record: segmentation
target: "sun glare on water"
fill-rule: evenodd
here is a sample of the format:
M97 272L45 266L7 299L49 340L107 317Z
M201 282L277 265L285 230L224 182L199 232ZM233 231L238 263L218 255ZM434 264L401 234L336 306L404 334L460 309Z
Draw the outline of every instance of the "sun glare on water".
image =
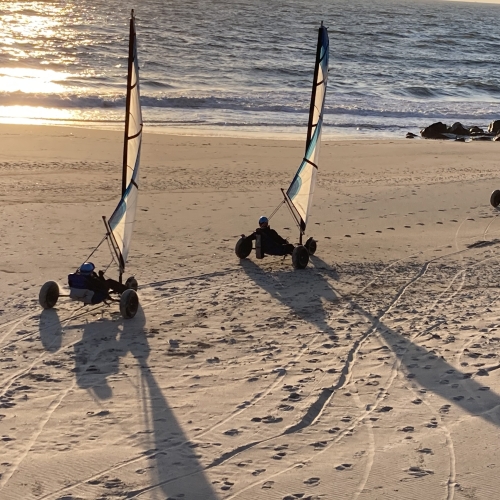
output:
M64 69L73 65L75 58L74 34L60 21L69 18L76 22L73 2L10 1L0 0L0 30L2 34L0 61L0 94L1 98L0 121L15 123L25 123L31 120L71 119L72 111L34 105L24 105L25 97L55 94L60 96L68 92L67 80L75 75Z
M71 74L49 70L22 68L0 68L0 92L14 92L37 93L55 93L64 92L64 87L59 82L64 80L71 76Z

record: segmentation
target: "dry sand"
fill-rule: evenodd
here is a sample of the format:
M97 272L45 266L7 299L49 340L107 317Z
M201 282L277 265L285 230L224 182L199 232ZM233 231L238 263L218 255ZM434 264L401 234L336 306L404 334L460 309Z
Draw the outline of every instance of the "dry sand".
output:
M42 312L37 299L40 285L51 278L65 285L66 275L83 261L103 236L102 215L110 215L119 197L122 133L51 127L1 126L0 197L2 250L0 264L0 496L1 500L154 499L335 499L498 499L499 476L500 374L499 262L500 220L488 201L492 189L499 187L497 143L449 143L426 141L324 141L309 234L318 239L318 251L305 271L293 271L290 261L269 257L238 262L233 249L239 233L253 231L257 218L277 206L302 156L303 142L146 135L143 148L140 205L128 267L140 283L141 310L133 320L121 320L116 307L86 307L61 299L55 309ZM272 226L295 241L296 231L285 207L272 219ZM101 268L110 262L107 246L91 258Z

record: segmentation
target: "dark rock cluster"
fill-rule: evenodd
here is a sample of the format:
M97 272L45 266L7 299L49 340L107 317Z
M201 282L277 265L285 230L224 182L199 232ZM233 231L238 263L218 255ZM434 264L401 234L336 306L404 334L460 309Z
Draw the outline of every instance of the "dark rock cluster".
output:
M482 128L475 126L468 128L457 122L450 126L447 125L441 122L434 123L420 131L420 137L427 139L438 139L462 141L475 140L500 141L500 120L491 121L487 131L483 130ZM408 132L405 138L413 138L417 137L415 134Z

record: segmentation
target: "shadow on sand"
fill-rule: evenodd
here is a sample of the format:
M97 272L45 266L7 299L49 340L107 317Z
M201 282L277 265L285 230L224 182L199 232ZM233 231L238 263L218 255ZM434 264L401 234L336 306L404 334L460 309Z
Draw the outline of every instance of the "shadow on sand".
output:
M325 303L331 304L339 301L339 296L331 286L325 276L330 278L337 279L337 272L321 260L312 255L311 261L314 266L295 271L290 263L289 269L283 270L276 270L271 273L265 271L251 260L245 259L241 261L241 267L249 277L260 287L291 310L301 319L313 325L327 334L335 333L328 323L328 314L325 308Z
M463 372L455 368L441 356L423 346L415 344L409 337L402 335L384 324L378 317L374 316L354 301L350 301L351 310L356 311L371 322L365 332L352 345L338 381L334 386L323 389L299 423L288 429L287 433L298 431L312 423L338 389L344 386L347 374L351 370L361 343L368 337L375 334L380 336L405 368L409 381L422 391L435 394L450 402L439 409L440 413L447 413L453 404L458 406L471 415L477 416L500 427L500 396L488 388L486 383L488 371L471 367L471 372ZM319 313L322 299L335 302L340 296L328 282L327 278L337 280L338 276L335 269L316 256L310 258L315 268L296 272L291 271L273 272L271 277L251 261L242 261L242 267L251 279L274 297L293 310L302 318L328 333L332 329L327 323L327 312ZM305 303L315 304L314 314L310 315L310 310L304 308ZM300 284L300 289L298 293L288 290ZM276 289L275 275L282 288ZM413 404L420 404L417 400Z
M63 335L62 327L57 309L43 309L40 315L39 332L41 341L44 348L47 352L53 353L58 351L62 344L62 333Z
M142 398L145 415L146 434L149 431L150 440L144 453L150 465L154 465L151 472L151 484L143 489L129 492L127 498L134 498L150 490L160 490L167 497L201 498L211 500L217 498L188 439L166 399L148 363L150 349L145 330L146 319L143 311L140 307L137 315L131 320L103 321L91 322L85 325L82 340L75 345L76 376L78 385L90 391L97 399L104 400L112 398L112 390L107 380L110 375L118 373L121 360L129 351L137 361L141 373L142 385Z

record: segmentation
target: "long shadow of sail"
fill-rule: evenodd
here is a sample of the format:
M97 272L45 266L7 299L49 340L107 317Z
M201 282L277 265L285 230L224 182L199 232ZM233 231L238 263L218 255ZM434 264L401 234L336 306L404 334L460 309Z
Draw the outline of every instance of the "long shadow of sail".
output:
M203 466L195 455L195 450L185 434L172 409L169 405L153 373L153 368L149 366L148 359L151 350L143 327L139 328L130 321L124 321L121 342L126 345L139 364L143 383L142 387L146 425L151 432L152 440L148 451L150 460L155 460L155 467L153 473L154 478L151 485L142 489L129 493L137 495L153 490L160 490L169 498L197 498L207 500L216 500L217 496L214 492L204 472ZM143 315L142 309L136 315Z
M370 325L358 340L354 342L347 357L346 364L336 385L322 391L316 406L321 408L326 404L337 389L343 386L346 374L354 361L355 353L363 339L374 334L380 335L404 368L409 381L429 392L441 397L450 402L439 409L443 413L447 413L453 404L458 406L468 413L479 417L498 426L500 422L500 396L489 389L486 383L489 370L483 369L475 369L467 372L456 369L441 356L395 331L354 301L350 301L351 311L356 311L370 321ZM318 257L313 257L319 272L330 274L336 271ZM316 417L312 414L307 414L299 425L303 427ZM312 407L311 412L316 412L316 407Z
M484 381L488 370L475 370L468 372L462 372L451 365L441 356L421 345L416 344L406 337L388 327L382 322L354 302L350 305L371 322L372 326L365 335L377 332L383 339L408 372L407 378L427 391L440 396L472 415L477 416L496 425L500 425L500 396L489 389ZM446 405L440 411L447 412L450 406ZM471 377L480 375L480 381Z
M338 302L338 296L323 274L310 267L300 271L295 271L291 268L283 271L279 270L271 273L264 271L252 261L246 259L241 261L241 267L255 283L294 312L300 318L314 325L320 330L326 333L334 333L328 322L328 314L324 304Z
M285 433L295 432L311 424L322 410L329 402L337 390L343 386L355 360L357 350L364 339L375 334L380 335L404 368L409 381L431 393L441 397L449 402L439 410L446 414L453 405L460 407L468 413L500 426L500 395L489 389L486 383L488 370L475 368L467 372L456 369L441 356L395 331L354 301L350 301L350 310L356 311L371 322L366 331L353 343L347 356L345 365L336 384L323 390L300 421ZM291 298L284 297L273 289L273 281L266 278L266 274L250 261L243 261L242 266L250 277L273 296L292 308L296 308L296 302ZM318 286L322 288L327 278L338 280L336 270L318 257L312 255L311 260L315 267L315 272L308 279L313 280L312 288L309 293L305 293L301 300L309 300L313 298L311 292L316 290ZM323 325L326 315L319 318L303 315L304 319L328 330ZM336 297L340 295L329 285L328 297Z

